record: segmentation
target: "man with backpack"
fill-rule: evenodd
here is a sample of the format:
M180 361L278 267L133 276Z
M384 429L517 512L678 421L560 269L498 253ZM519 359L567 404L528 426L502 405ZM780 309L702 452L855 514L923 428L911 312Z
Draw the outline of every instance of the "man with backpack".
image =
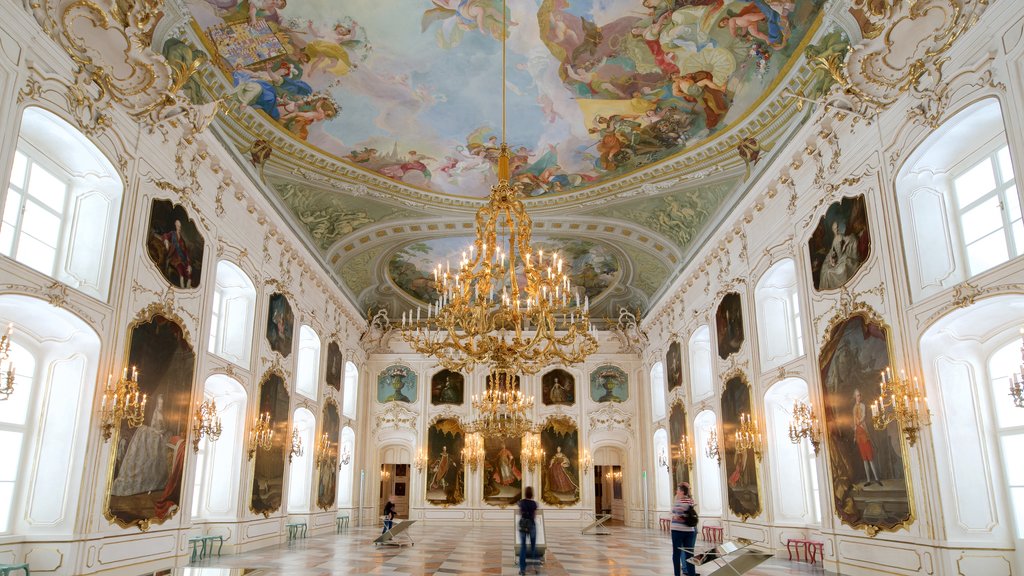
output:
M690 485L684 481L677 486L674 502L672 508L671 535L673 556L673 567L675 576L681 576L681 571L687 576L697 576L695 564L686 561L694 555L694 549L696 541L696 528L698 521L694 500L692 499Z

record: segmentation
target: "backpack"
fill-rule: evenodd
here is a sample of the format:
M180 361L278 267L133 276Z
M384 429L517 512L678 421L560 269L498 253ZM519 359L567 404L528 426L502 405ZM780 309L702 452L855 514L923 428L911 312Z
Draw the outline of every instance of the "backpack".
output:
M682 514L682 523L688 527L697 527L699 520L699 518L694 505L692 505Z

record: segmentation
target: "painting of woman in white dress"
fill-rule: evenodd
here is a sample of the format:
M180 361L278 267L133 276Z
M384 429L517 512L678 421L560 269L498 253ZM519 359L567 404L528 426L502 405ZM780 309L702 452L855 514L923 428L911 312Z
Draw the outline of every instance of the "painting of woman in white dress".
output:
M139 390L146 400L143 421L134 427L123 421L112 438L114 465L108 492L106 517L124 527L137 525L145 529L151 524L159 524L173 517L179 508L187 444L188 424L195 356L187 335L176 321L156 313L147 321L136 325L131 329L130 344L127 366L136 368Z
M846 198L830 206L819 222L809 241L812 276L815 289L819 291L833 290L842 287L855 275L869 255L871 241L867 222L865 197L861 195L853 198Z

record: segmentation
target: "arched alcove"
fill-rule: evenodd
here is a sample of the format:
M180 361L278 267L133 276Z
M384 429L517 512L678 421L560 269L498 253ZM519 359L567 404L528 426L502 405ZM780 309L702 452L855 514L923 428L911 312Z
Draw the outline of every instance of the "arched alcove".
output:
M359 374L358 367L348 360L345 364L344 374L343 407L343 415L348 418L355 419L357 415L357 402L358 396Z
M340 447L342 459L339 465L338 497L337 495L338 508L347 508L353 506L353 493L355 466L355 456L356 438L355 433L351 427L345 426L342 430L341 434ZM348 461L343 460L346 453L348 456Z
M318 389L321 348L321 342L319 337L309 325L302 325L300 329L299 347L296 371L296 392L311 399L316 399Z
M214 354L244 368L249 368L253 340L256 291L252 281L238 266L226 260L222 260L217 263L214 296L210 311L211 321L209 351Z
M306 512L310 510L310 506L313 466L314 438L316 427L316 419L313 413L305 407L299 407L294 411L292 425L294 432L302 443L302 453L291 457L289 468L288 487L288 513ZM286 445L290 445L290 440Z
M808 383L799 378L787 378L772 385L765 394L765 413L771 477L772 503L775 521L779 524L800 525L820 524L819 486L812 447L806 439L795 445L788 436L794 402L809 403Z
M653 439L653 447L656 460L654 467L656 471L655 476L655 497L656 509L660 511L668 511L671 507L671 500L674 492L670 475L669 468L665 465L661 465L661 460L669 458L669 451L668 432L663 428L659 428L655 433Z
M235 379L223 374L213 374L204 383L203 400L215 402L222 429L220 437L215 441L205 438L199 443L199 449L195 459L194 490L192 496L192 513L194 518L208 520L223 520L235 518L237 514L238 490L240 482L240 468L243 457L245 418L247 403L245 388Z
M758 341L762 371L768 371L803 355L803 341L800 318L800 311L795 261L789 257L775 264L762 275L755 288L755 300L757 321Z
M650 388L652 408L652 420L658 420L665 417L666 413L666 382L664 364L661 362L656 362L650 371Z
M705 410L698 413L694 421L694 428L696 439L695 452L696 478L697 482L696 491L700 505L702 517L721 517L723 513L723 504L720 461L707 454L706 448L713 432L718 435L718 424L716 414L710 410Z
M713 395L714 391L712 376L712 357L710 331L708 325L700 325L690 337L687 349L689 356L690 377L692 396L694 402Z

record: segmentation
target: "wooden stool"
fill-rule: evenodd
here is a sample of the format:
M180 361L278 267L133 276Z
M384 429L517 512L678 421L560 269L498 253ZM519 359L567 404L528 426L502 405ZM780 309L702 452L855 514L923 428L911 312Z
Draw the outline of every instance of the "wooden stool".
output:
M805 542L805 550L809 559L809 563L813 564L816 563L816 553L824 561L824 543L807 540Z
M800 550L803 549L804 553L804 560L812 564L816 563L816 556L820 556L824 560L823 543L805 539L787 539L787 550L789 554L789 559L793 561L793 553L796 552L796 560L800 562Z
M9 576L11 571L15 571L20 570L24 571L25 576L30 576L29 563L25 563L23 564L0 564L0 576Z
M659 518L659 524L660 530L665 531L670 531L671 527L671 518Z
M349 517L347 514L337 516L336 521L336 533L341 533L342 529L347 529L349 526Z
M722 543L724 540L724 529L722 526L706 525L702 527L702 540L709 542L713 542Z

